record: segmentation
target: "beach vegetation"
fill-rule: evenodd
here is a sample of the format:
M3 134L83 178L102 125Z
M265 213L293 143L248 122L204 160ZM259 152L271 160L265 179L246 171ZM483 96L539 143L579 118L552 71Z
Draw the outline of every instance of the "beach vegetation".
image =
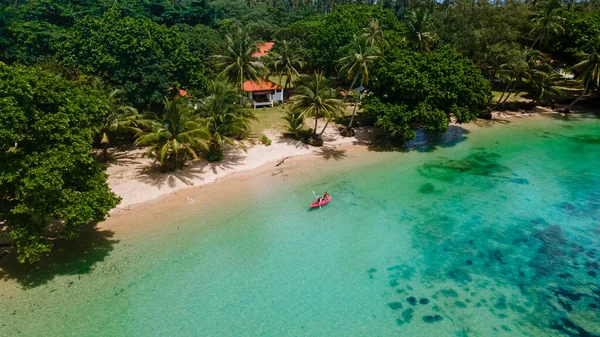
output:
M93 140L96 133L104 127L104 122L111 113L107 96L102 92L89 86L79 85L38 67L0 65L0 220L7 229L20 262L35 262L51 250L56 239L74 239L78 237L80 227L91 222L103 220L107 213L118 204L119 199L109 188L105 174L91 153Z
M163 112L157 114L149 113L142 116L136 121L138 136L135 141L135 145L149 145L148 156L158 161L165 172L182 168L185 162L190 159L197 159L199 150L208 148L207 141L210 136L208 131L203 122L196 113L191 103L185 99L165 100Z
M322 73L315 73L302 81L303 84L295 88L296 94L293 99L294 102L291 108L293 112L298 114L301 118L310 117L314 118L314 127L312 133L312 144L318 146L323 145L322 136L331 120L340 114L340 100L336 98L337 94L336 90L331 86L331 81L325 77ZM322 130L318 133L318 119L324 118L326 123Z
M553 0L496 2L461 0L450 2L390 0L383 1L159 0L147 1L23 0L0 2L0 96L3 145L1 181L3 196L0 223L7 224L21 261L34 261L50 249L55 238L72 237L82 222L100 220L119 200L108 188L102 168L111 163L96 162L96 152L105 162L112 147L126 143L146 147L165 172L179 169L190 159L222 160L229 149L243 149L251 136L257 144L266 128L274 128L307 143L320 146L329 123L343 123L342 134L350 137L355 120L370 121L398 140L412 140L420 128L429 133L444 133L452 122L466 123L506 109L542 107L563 112L598 106L600 83L600 4L596 0L568 1ZM261 111L248 109L242 90L244 81L271 78L285 88L285 104ZM256 56L262 42L275 42L268 55ZM355 103L350 112L347 100Z
M209 156L210 161L216 161L217 158L223 159L223 148L227 145L244 149L246 148L241 140L249 135L251 129L250 122L256 118L250 109L244 109L245 96L241 95L237 86L229 81L224 77L220 76L209 84L207 91L208 96L200 101L198 107L198 116L201 118L205 128L209 135Z

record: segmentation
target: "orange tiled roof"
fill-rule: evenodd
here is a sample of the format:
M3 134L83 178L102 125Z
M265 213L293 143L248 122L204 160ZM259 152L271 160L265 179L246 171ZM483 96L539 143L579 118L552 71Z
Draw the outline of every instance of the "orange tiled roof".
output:
M255 45L258 47L259 51L251 55L254 57L261 57L267 55L267 53L271 50L275 43L273 42L266 42Z
M271 81L264 79L259 79L259 81L252 81L250 80L243 83L243 87L244 91L249 92L259 91L270 90L278 90L283 89L281 86Z
M188 95L187 91L183 89L179 89L178 92L180 96L184 97L188 96ZM170 88L167 90L171 91L175 89L173 87L168 87Z

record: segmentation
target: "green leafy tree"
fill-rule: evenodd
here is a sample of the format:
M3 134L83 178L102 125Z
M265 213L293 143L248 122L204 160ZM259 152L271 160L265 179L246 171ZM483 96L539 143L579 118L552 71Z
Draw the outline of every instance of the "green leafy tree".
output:
M304 62L303 58L298 49L292 46L285 40L284 40L276 44L274 50L270 51L267 57L270 70L273 74L280 77L280 83L282 77L286 76L286 81L284 85L284 92L289 92L288 88L290 85L293 78L299 76L299 72L298 69L302 69Z
M317 146L322 144L321 137L331 119L339 113L339 101L336 97L336 91L330 86L330 82L324 77L322 73L316 73L307 79L304 84L296 88L297 95L292 99L296 102L291 107L292 112L298 113L301 117L315 117L315 122L313 132L313 137ZM327 122L320 133L317 134L318 118L325 118Z
M217 60L217 66L222 69L221 74L226 76L231 82L236 84L241 91L246 80L258 80L262 74L264 66L254 55L258 50L257 44L241 26L236 26L231 33L226 36L226 50L224 54L214 56Z
M459 55L451 48L442 48L430 53L419 53L400 48L394 48L379 62L373 72L370 87L371 94L365 98L364 109L367 114L375 118L377 124L399 139L407 140L415 137L414 129L422 127L427 133L440 133L446 131L451 117L460 124L474 120L486 108L491 96L490 84L471 60Z
M223 147L227 145L244 147L242 143L235 141L248 135L250 129L249 122L255 118L253 114L250 110L244 109L243 104L245 98L240 94L238 89L227 81L224 77L220 77L210 82L208 89L208 96L201 101L199 107L199 112L202 119L202 122L210 137L209 156L209 161L219 161L223 156Z
M80 86L38 68L28 68L21 66L8 66L0 64L0 154L0 218L8 228L12 242L17 248L19 262L36 262L45 254L51 251L54 241L59 238L73 239L77 238L80 226L92 222L102 220L110 210L120 202L107 185L105 173L97 166L93 157L90 153L94 132L102 126L102 119L108 112L108 104L102 93L88 87Z
M204 125L199 117L195 112L192 104L184 99L176 99L171 101L164 99L164 110L162 114L148 114L136 122L139 125L151 131L137 130L139 135L135 143L137 145L151 145L148 156L154 158L160 162L164 171L172 171L182 167L187 160L198 158L197 151L206 147L205 140L210 137Z
M176 29L157 24L148 19L125 17L121 17L119 10L113 7L101 17L86 17L78 21L69 32L68 37L61 46L59 54L62 64L75 69L84 74L99 76L108 81L112 85L126 90L129 101L138 108L159 108L169 87L185 88L191 92L201 92L206 82L201 61L193 57Z

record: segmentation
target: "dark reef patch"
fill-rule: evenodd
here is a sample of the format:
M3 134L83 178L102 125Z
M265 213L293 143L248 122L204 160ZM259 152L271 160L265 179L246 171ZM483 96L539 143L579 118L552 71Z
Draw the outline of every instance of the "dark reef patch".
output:
M414 309L412 308L408 308L402 312L402 316L403 320L407 323L409 323L412 321L414 314Z
M436 192L435 187L433 184L429 183L425 183L421 185L418 190L421 194L431 194Z
M443 320L443 317L439 315L426 315L422 318L425 323L432 323L439 322Z
M393 310L398 310L403 308L403 306L401 302L391 302L387 305Z
M455 301L454 304L456 307L461 308L465 308L468 306L463 302L459 301Z

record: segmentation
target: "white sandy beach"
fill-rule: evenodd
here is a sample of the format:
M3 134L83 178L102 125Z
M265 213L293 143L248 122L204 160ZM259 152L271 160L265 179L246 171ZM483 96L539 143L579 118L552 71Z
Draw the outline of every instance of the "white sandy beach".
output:
M338 125L330 124L323 135L324 143L323 147L313 147L291 138L285 138L278 130L267 130L263 133L273 141L269 147L259 143L249 146L247 151L232 149L226 152L224 160L217 163L210 163L202 159L188 163L184 169L166 173L162 173L158 164L151 159L144 157L145 149L112 152L112 159L106 171L108 175L108 182L113 191L122 198L121 203L112 212L126 210L132 205L146 202L171 193L187 188L193 188L212 183L233 173L254 169L269 164L276 165L280 162L292 157L304 155L325 155L341 146L365 147L384 133L380 130L372 127L361 127L355 128L356 133L355 137L342 137L338 130ZM540 108L533 111L513 112L508 111L494 112L492 121L480 120L473 123L460 125L461 128L477 127L481 124L492 123L515 118L530 118L546 114L557 114L549 109ZM447 137L460 137L460 135L452 135L453 130L449 130ZM412 142L418 143L423 141L422 136Z
M356 136L347 138L341 137L336 125L329 125L323 136L325 144L322 148L313 147L293 139L283 137L280 132L273 130L268 130L264 133L273 141L269 147L259 143L248 148L247 152L240 150L231 150L227 152L223 161L216 163L209 163L205 160L198 160L188 163L184 169L168 173L160 172L159 165L151 159L144 157L145 149L140 149L129 151L117 151L112 154L112 159L106 171L110 188L123 199L116 210L125 209L132 205L152 200L156 198L182 189L196 187L211 183L232 173L254 169L270 163L276 165L282 160L296 156L315 154L323 154L343 145L365 146L380 132L372 128L356 128Z

